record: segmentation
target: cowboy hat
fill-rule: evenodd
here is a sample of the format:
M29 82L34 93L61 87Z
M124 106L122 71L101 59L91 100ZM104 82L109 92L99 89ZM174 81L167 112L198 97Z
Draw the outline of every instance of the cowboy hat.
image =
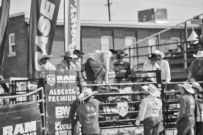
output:
M196 54L193 54L193 57L200 58L198 57L203 57L203 51L198 51L196 56Z
M166 55L162 52L158 50L155 50L154 52L155 54L161 56L159 57L164 58L165 56Z
M73 58L77 58L79 57L75 54L69 51L66 51L64 55L61 55L61 57L66 57Z
M202 92L203 90L199 83L195 82L191 82L193 83L191 84L193 88L195 88L199 90L199 92Z
M41 64L41 61L44 59L49 59L53 56L51 55L44 54L42 55L38 58L38 63Z
M125 50L118 50L116 54L118 58L119 57L124 57L128 55L128 54L123 51Z
M190 83L185 82L182 84L178 84L178 86L183 88L188 92L192 94L196 93L195 92L193 88L192 90L192 85L188 84Z
M151 60L158 60L159 58L157 54L153 53L151 54L147 57Z
M142 86L142 90L143 89L151 95L155 97L159 97L161 93L155 85L151 84L147 85L149 86Z
M84 53L82 51L78 50L74 50L73 53L74 54L78 56L78 57L82 57L83 54L84 56Z
M97 93L97 91L92 91L92 89L90 88L85 88L82 93L78 96L78 99L81 101L83 101L88 98Z

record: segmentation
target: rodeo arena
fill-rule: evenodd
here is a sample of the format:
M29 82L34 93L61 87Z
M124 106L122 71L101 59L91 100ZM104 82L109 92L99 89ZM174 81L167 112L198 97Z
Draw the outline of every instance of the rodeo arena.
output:
M2 0L0 11L0 123L0 135L203 135L203 18L203 12L178 24L174 25L167 23L167 9L149 9L138 12L138 23L128 25L123 23L80 21L79 0L39 0L31 0L31 6L29 19L24 13L9 14L10 6L12 0ZM61 6L64 11L64 19L61 23L56 20ZM163 13L160 16L156 13Z

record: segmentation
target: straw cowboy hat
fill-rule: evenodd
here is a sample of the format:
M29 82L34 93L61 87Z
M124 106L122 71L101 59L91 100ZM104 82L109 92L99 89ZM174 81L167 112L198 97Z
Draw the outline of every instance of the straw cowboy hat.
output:
M147 57L151 60L158 60L159 58L157 54L153 53L151 54Z
M40 62L44 59L49 59L53 56L51 55L44 54L42 55L38 58L38 63L41 64L43 64Z
M199 83L195 82L191 82L193 83L191 84L193 88L195 88L199 90L199 92L202 92L203 90Z
M159 97L161 93L160 90L158 90L156 86L152 84L147 85L149 86L142 86L142 90L143 89L151 95L155 97Z
M166 57L164 56L166 55L162 52L158 50L155 50L154 53L158 55L162 58Z
M90 88L85 88L82 93L78 96L78 99L81 101L83 101L88 98L92 96L98 92L96 91L92 91L92 89Z
M192 94L196 93L195 92L193 88L191 87L193 86L188 83L186 82L182 84L178 84L178 86L183 88L188 92Z
M61 55L61 57L76 58L78 58L78 56L73 53L69 51L66 51L64 55Z
M200 58L198 57L203 57L203 51L198 51L197 54L193 54L193 57Z

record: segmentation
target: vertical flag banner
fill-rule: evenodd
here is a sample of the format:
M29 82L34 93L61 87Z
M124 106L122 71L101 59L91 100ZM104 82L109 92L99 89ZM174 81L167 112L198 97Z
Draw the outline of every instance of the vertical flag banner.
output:
M80 43L77 42L79 42L78 38L80 35L80 26L78 22L79 22L79 0L71 0L65 1L67 0L63 1L65 2L64 13L64 18L65 24L64 22L65 32L65 51L72 51L77 48L79 49L78 47Z
M35 66L29 69L33 69L33 71L41 71L41 67L38 63L38 60L41 55L47 54L51 54L52 45L54 36L58 13L60 2L60 0L32 0L31 6L30 19L29 39L29 56L31 61L29 61L30 65Z
M3 65L3 59L4 55L5 47L6 34L7 25L9 17L10 1L11 0L2 0L2 3L0 17L0 74L2 73Z
M76 124L76 119L74 119L75 113L77 109L77 102L76 101L78 93L76 72L73 70L66 70L63 72L59 70L55 70L53 71L46 71L45 73L46 75L45 79L47 83L46 83L45 87L46 111L47 112L46 119L47 127L46 127L48 135L73 135L74 128Z

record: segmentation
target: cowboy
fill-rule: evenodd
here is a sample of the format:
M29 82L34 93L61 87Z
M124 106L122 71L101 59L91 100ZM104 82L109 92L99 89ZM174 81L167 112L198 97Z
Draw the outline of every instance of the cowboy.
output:
M96 100L93 95L98 92L94 91L93 91L89 88L85 88L81 94L79 95L78 99L83 103L79 105L77 112L79 117L79 120L82 126L82 133L85 135L99 135L100 131L99 122L98 120L99 116L99 105L100 101Z
M115 72L115 82L118 83L125 82L130 80L130 76L131 72L130 63L126 61L124 61L124 58L128 55L122 50L121 50L116 54L117 58L117 61L113 64L113 68Z
M60 63L60 64L57 65L57 69L63 70L62 69L64 70L73 69L77 71L79 71L79 69L77 65L75 64L75 60L73 59L78 59L78 56L73 53L74 52L68 51L63 55L60 56L64 58Z
M194 89L195 93L195 127L196 135L203 135L203 127L202 129L203 125L203 107L202 92L203 90L199 83L195 82L191 82L193 83L191 84L193 89Z
M78 64L77 60L79 59L77 55L76 55L72 52L70 51L66 51L64 55L61 56L65 58L60 62L61 63L57 65L57 69L62 71L69 70L74 70L76 72L77 76L77 86L80 87L80 91L81 89L81 85L86 85L86 84L82 77L81 73L81 69L80 64Z
M146 91L149 95L143 99L140 105L140 109L138 115L136 119L135 125L139 125L141 121L143 121L144 127L144 135L158 135L159 133L159 131L158 130L161 123L162 117L162 102L159 98L161 93L160 92L156 86L152 84L147 85L149 86L142 86L142 89Z
M194 132L193 129L195 122L195 100L193 96L191 95L195 93L195 92L192 87L193 86L186 82L182 84L178 84L180 92L181 92L180 103L179 115L177 121L177 135L193 135Z
M153 53L148 56L148 60L143 64L143 71L151 71L155 70L160 69L160 67L157 63L158 59L159 61L159 56L154 53ZM157 82L156 81L156 73L150 72L149 73L145 73L142 75L143 79L143 81Z
M51 55L43 54L45 55L41 55L41 57L39 57L38 61L39 65L42 65L42 71L44 67L45 70L56 70L56 67L51 64L50 59L52 56Z
M170 68L168 61L163 59L165 56L166 55L162 52L158 50L155 50L154 54L155 52L156 56L157 54L159 58L157 62L160 67L161 73L161 78L162 82L170 82L171 79Z
M43 71L39 72L39 74L38 89L40 87L44 87L45 83L45 79L44 81L45 75L45 70L56 70L56 67L55 66L51 64L50 59L52 56L50 55L44 54L40 56L38 60L39 65L43 66L42 67L42 70Z
M193 56L194 57L196 58L190 65L188 69L188 81L192 81L190 82L197 81L203 81L203 51L198 51L196 55L194 53Z

